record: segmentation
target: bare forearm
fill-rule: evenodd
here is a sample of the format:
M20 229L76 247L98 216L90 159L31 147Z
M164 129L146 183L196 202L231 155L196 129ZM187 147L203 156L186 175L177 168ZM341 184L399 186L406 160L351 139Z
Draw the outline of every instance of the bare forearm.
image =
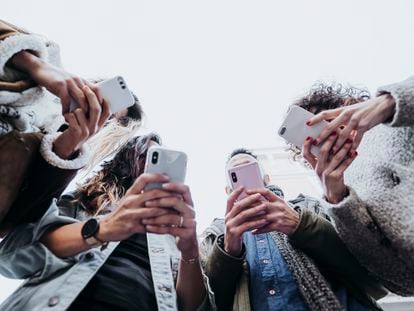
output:
M91 248L85 241L82 237L81 232L82 227L84 223L72 223L74 224L65 225L63 226L48 232L41 237L41 242L53 252L57 257L64 258L76 255Z
M27 73L29 74L41 66L42 66L43 62L40 58L33 54L28 51L21 51L13 56L10 61L10 65L17 69Z
M203 281L203 277L201 267L198 261L192 264L181 261L180 264L176 290L177 292L179 307L180 310L196 310L200 306L204 299L206 294L206 289Z

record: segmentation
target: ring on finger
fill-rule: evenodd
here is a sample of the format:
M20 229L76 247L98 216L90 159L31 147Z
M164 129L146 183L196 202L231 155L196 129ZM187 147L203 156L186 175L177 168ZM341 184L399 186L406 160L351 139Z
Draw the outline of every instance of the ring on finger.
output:
M182 228L183 226L184 218L182 215L180 218L180 222L179 227Z

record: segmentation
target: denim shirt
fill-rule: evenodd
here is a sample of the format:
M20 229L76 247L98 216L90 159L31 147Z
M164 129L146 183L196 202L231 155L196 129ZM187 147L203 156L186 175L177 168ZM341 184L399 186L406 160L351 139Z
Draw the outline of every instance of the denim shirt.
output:
M1 311L16 310L66 310L108 258L119 242L112 242L102 251L96 248L83 252L75 256L64 259L57 257L45 246L39 240L44 233L51 227L79 222L81 220L59 214L59 209L55 200L49 209L38 223L20 225L0 243L0 273L8 278L27 279L0 307ZM168 311L177 309L177 303L175 287L175 283L178 272L180 253L176 246L174 237L167 235L147 234L148 248L155 293L158 309ZM207 290L206 298L199 310L214 310L213 303L213 295L208 285L208 279L204 275L204 280Z
M308 310L299 291L297 284L284 259L279 249L270 234L262 234L254 235L250 232L246 232L243 236L246 252L246 260L248 264L250 272L250 282L249 286L251 306L252 310L262 311L269 310L275 311L282 310L290 311L291 310Z

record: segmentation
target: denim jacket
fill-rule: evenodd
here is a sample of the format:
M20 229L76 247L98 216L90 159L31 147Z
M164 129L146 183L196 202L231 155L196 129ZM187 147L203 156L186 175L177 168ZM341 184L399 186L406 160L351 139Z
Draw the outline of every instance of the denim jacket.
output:
M71 257L63 259L56 256L45 246L39 240L49 228L82 221L90 217L83 211L69 204L61 204L54 201L49 209L39 222L21 225L8 235L0 244L0 273L6 277L26 280L0 307L2 311L15 310L66 310L96 273L120 242L111 242L105 250L94 248ZM155 293L158 309L168 311L177 309L177 303L175 285L178 272L180 253L176 246L174 237L167 235L147 234L148 248ZM206 298L198 310L215 310L213 294L208 285L208 279L204 275L204 280L207 290Z

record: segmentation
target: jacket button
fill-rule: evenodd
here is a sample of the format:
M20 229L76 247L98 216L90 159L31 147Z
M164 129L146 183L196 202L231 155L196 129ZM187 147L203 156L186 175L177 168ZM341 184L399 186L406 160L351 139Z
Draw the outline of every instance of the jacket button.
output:
M94 253L92 252L88 252L85 256L86 259L89 260L93 259L94 257Z
M376 229L376 225L372 222L371 222L367 224L367 228L372 232L375 232L377 228Z
M54 296L50 298L48 302L48 306L50 307L57 306L55 305L59 304L59 298L58 296Z
M394 172L391 174L391 178L393 182L393 185L396 186L400 184L400 179L398 175Z

